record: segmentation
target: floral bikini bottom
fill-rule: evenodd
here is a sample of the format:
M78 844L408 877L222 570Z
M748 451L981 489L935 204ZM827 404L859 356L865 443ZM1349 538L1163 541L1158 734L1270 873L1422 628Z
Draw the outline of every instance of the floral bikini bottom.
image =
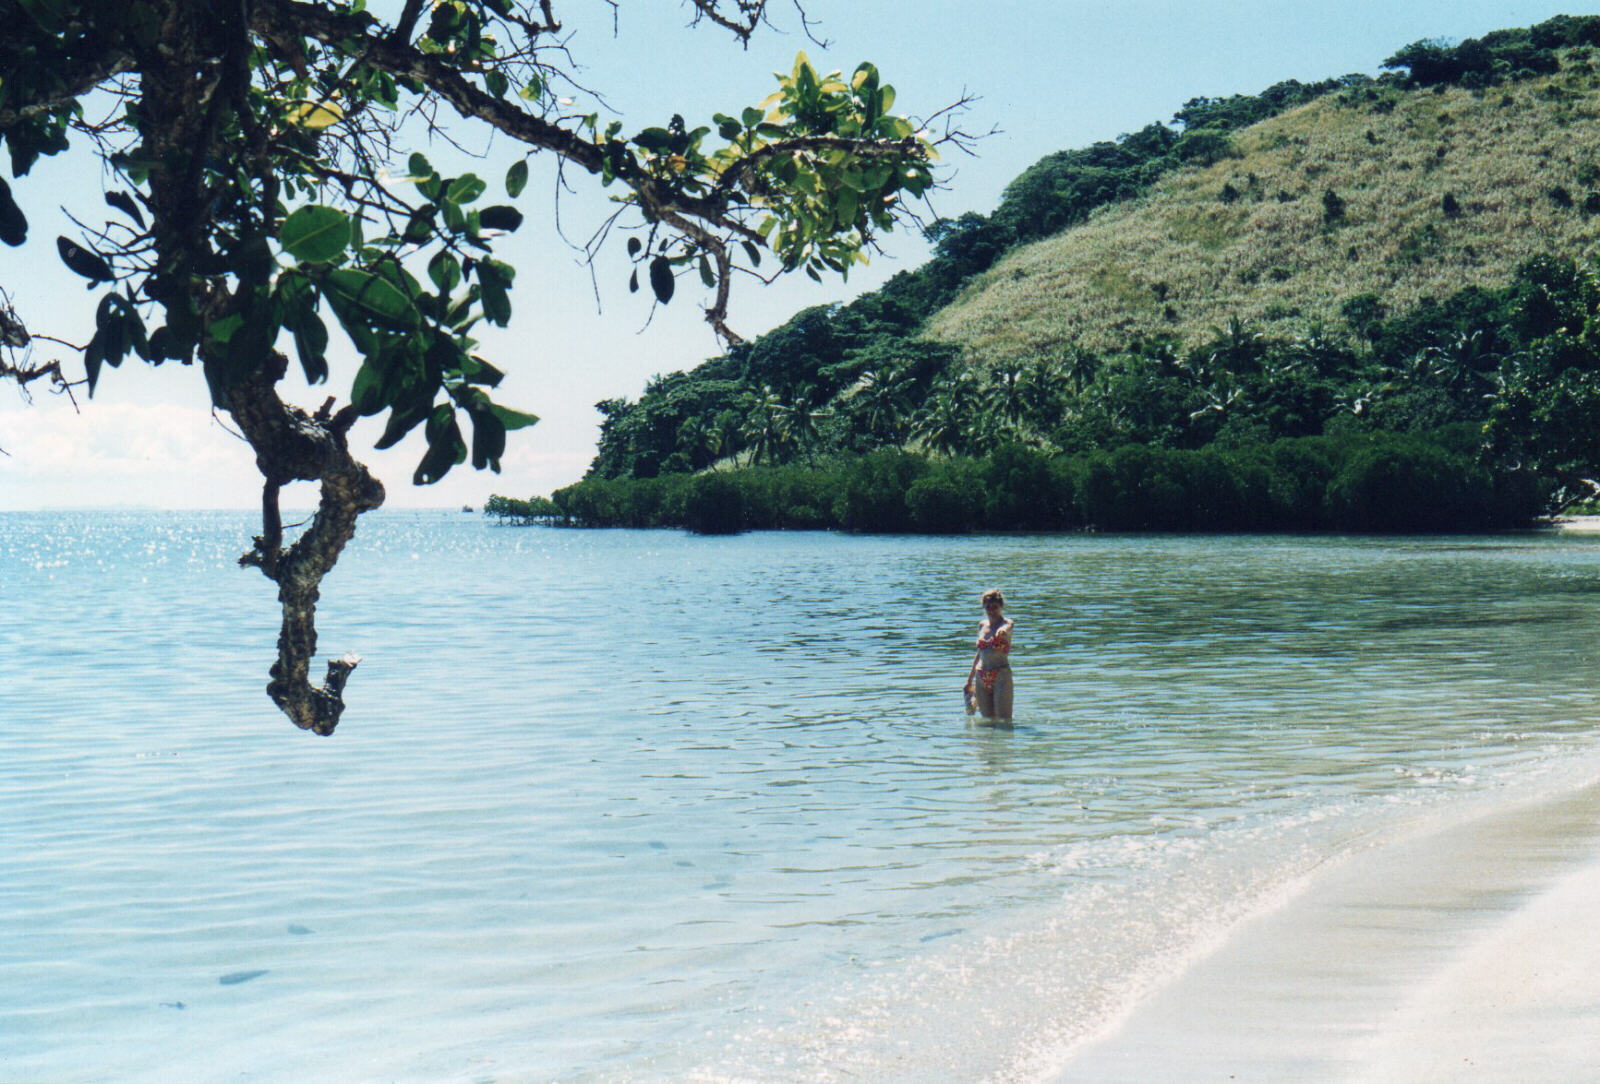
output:
M1009 666L995 669L981 669L976 672L981 680L986 692L992 693L998 676L1009 671Z

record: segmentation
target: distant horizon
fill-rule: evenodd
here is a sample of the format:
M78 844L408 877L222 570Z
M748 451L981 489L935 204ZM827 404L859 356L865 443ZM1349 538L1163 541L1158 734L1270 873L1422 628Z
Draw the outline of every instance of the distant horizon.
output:
M0 515L21 515L56 512L149 512L153 513L176 512L238 513L259 514L260 508L256 506L190 506L123 503L125 504L60 505L8 508L0 507ZM457 505L384 505L365 515L399 512L440 512L466 514L462 506L471 503L464 501ZM284 516L314 514L318 509L314 506L299 506L283 505L280 510ZM482 504L471 507L471 513L481 514Z

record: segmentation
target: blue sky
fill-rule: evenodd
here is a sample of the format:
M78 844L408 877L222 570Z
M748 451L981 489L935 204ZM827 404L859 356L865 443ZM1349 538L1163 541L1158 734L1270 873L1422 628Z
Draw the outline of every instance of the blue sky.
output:
M898 91L898 111L931 114L966 93L977 96L961 123L970 132L996 131L975 145L976 157L948 156L933 207L941 215L993 210L1006 183L1041 156L1165 121L1189 98L1255 92L1283 79L1313 80L1354 72L1377 74L1383 58L1418 38L1460 39L1595 9L1509 0L1349 0L1341 4L1290 0L1065 2L994 0L988 3L804 0L826 49L805 40L789 0L772 0L777 29L761 32L746 51L713 26L688 30L689 5L671 0L623 0L613 24L607 6L570 0L556 8L565 19L583 85L604 92L603 110L640 129L680 112L691 121L760 101L802 47L820 67L848 69L871 59ZM501 398L545 420L514 435L500 475L460 467L439 485L418 490L409 484L421 437L365 457L387 484L393 507L480 505L490 493L540 495L580 477L593 453L599 399L637 395L650 375L690 368L718 350L690 288L651 318L646 294L629 295L620 236L590 275L575 251L607 212L603 197L580 176L560 194L547 164L518 201L529 221L499 253L519 268L511 328L484 335L484 353L509 372ZM134 505L165 507L253 507L260 491L248 448L211 415L199 372L171 365L153 371L132 360L103 376L98 395L75 411L64 399L37 391L29 405L8 383L0 393L0 509ZM13 188L33 222L27 248L0 250L0 282L32 329L83 342L96 298L59 265L53 239L77 234L56 205L101 217L101 176L88 158L71 156L43 163ZM740 283L733 300L731 324L748 337L769 329L802 307L846 299L923 260L927 249L913 231L885 238L884 253L845 282ZM497 189L516 148L460 125L456 132L476 163L447 147L416 147L455 169L475 168ZM345 357L327 389L291 386L290 397L314 406L331 391L344 396L355 364ZM308 485L287 499L309 507L315 495ZM354 434L358 447L377 439L376 425ZM36 359L74 356L39 348Z

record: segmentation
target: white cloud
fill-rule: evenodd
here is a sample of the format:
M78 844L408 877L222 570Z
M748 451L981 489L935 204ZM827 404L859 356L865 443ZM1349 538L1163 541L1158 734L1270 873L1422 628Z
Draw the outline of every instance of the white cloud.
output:
M254 508L262 485L249 446L201 404L155 401L146 402L80 401L78 411L63 397L37 393L31 405L18 398L0 408L0 510L64 507ZM351 437L356 453L387 486L386 507L479 507L493 492L522 497L546 494L581 477L592 456L592 424L585 433L564 432L565 426L538 426L512 434L500 474L458 466L441 484L413 487L410 478L423 449L419 434L384 452L370 447L382 428L374 421L362 421ZM313 486L294 485L283 495L286 506L309 507L317 500ZM171 394L172 388L155 388L153 394Z
M63 399L39 396L33 405L0 410L0 445L8 454L0 459L0 508L135 506L184 508L252 506L260 490L251 449L200 407L169 403L82 403L78 413Z

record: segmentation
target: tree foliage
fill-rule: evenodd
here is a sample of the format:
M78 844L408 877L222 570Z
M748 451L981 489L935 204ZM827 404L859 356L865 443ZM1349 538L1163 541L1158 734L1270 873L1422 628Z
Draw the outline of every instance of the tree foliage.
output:
M767 387L789 397L804 385L817 403L833 401L838 408L831 447L838 450L903 443L906 429L922 428L942 448L972 447L931 417L961 388L945 382L936 394L932 377L953 365L954 350L914 339L923 322L1008 251L1081 222L1097 208L1144 193L1158 177L1187 163L1213 161L1230 153L1230 131L1305 102L1370 80L1359 75L1306 84L1291 79L1255 95L1191 99L1168 124L1154 123L1115 140L1046 155L1012 181L992 215L972 213L933 222L926 231L934 253L922 267L895 275L881 288L847 305L809 308L755 342L738 345L689 374L678 374L647 389L638 402L627 404L629 424L614 424L616 400L599 405L606 417L593 472L608 477L643 475L704 462L660 437L667 426L654 420L675 413L689 384L735 380L754 396ZM862 439L860 409L866 402L855 385L869 371L876 382L886 371L874 358L888 356L928 357L943 350L933 372L921 367L902 394L923 416L918 420L904 417ZM1036 418L1035 432L1053 427ZM1082 358L1070 359L1082 376ZM879 410L879 422L891 420Z
M1545 506L1549 490L1534 471L1481 461L1474 432L1457 428L1407 434L1359 432L1190 449L1135 444L1064 455L1008 442L983 455L935 456L885 449L858 456L694 475L664 475L647 479L587 479L555 492L549 500L496 498L485 511L512 520L592 527L684 527L707 534L758 529L839 529L868 532L1056 531L1091 528L1114 531L1260 531L1463 532L1526 526Z
M917 337L924 322L1013 247L1070 226L1109 202L1131 198L1168 170L1225 155L1236 130L1325 94L1362 109L1448 81L1478 85L1565 66L1581 84L1600 38L1600 16L1566 17L1453 45L1430 41L1400 51L1379 80L1354 75L1310 84L1286 80L1256 95L1190 99L1167 124L1154 124L1112 141L1046 155L1011 183L996 211L934 222L932 258L849 305L812 308L759 340L669 379L673 397L665 400L649 389L629 408L648 418L715 381L732 402L766 388L805 397L809 410L827 415L806 458L904 450L966 460L1012 444L1067 458L1140 444L1161 451L1227 450L1294 439L1389 433L1430 444L1426 434L1471 432L1478 464L1489 471L1529 472L1553 486L1536 487L1553 509L1600 493L1600 447L1591 422L1600 403L1600 364L1596 363L1593 273L1560 251L1530 260L1499 287L1472 287L1400 309L1390 296L1364 292L1340 300L1341 317L1267 336L1237 318L1207 333L1138 335L1092 352L1069 342L1014 356L973 356ZM619 430L603 434L593 473L625 478L630 457L658 472L682 466L686 458L671 443L631 449ZM1344 195L1319 185L1324 231L1332 243L1354 212ZM732 444L692 469L750 464L749 450ZM919 499L928 522L946 490L930 484ZM780 464L798 452L778 443L762 451L761 463ZM944 502L953 523L971 519L964 504ZM1253 176L1233 198L1263 199ZM1149 286L1154 304L1167 303L1165 282ZM1558 195L1579 215L1578 201L1563 188ZM1352 523L1361 501L1345 502Z
M1406 46L1385 61L1383 67L1404 73L1409 84L1423 87L1458 85L1476 88L1560 70L1559 49L1600 45L1600 16L1568 16L1562 15L1531 27L1497 31L1453 45L1439 39L1425 39Z
M710 296L705 317L728 343L739 341L726 322L732 276L770 254L781 269L844 273L932 182L933 142L923 126L894 112L894 91L869 63L848 74L819 72L802 53L766 101L695 124L674 113L636 131L598 113L576 113L557 92L575 64L550 0L403 0L377 16L362 0L124 0L0 0L0 128L12 182L0 181L0 242L29 244L26 208L50 197L24 183L39 157L68 153L98 158L108 182L104 209L71 208L84 233L56 241L61 260L102 294L81 364L89 391L127 359L194 366L254 449L263 478L263 530L244 559L278 584L284 620L268 695L299 726L326 735L337 725L353 657L333 662L323 686L310 684L318 587L365 512L382 504L384 488L350 452L347 434L360 415L383 419L382 448L420 431L424 445L413 480L430 484L461 463L497 470L509 432L537 420L495 398L503 372L479 352L474 329L511 323L516 269L496 254L496 239L519 228L528 161L518 160L503 179L441 173L422 151L404 148L447 114L561 162L616 193L616 225L634 227L626 246L660 304L671 302L681 275L694 274ZM362 359L352 384L310 411L284 399L281 386L294 366L309 385L325 383L336 335ZM763 0L692 0L692 13L747 40L766 17ZM287 545L277 494L297 479L321 485L314 523ZM6 309L6 347L27 343L26 316ZM386 182L385 171L403 157L405 183Z

